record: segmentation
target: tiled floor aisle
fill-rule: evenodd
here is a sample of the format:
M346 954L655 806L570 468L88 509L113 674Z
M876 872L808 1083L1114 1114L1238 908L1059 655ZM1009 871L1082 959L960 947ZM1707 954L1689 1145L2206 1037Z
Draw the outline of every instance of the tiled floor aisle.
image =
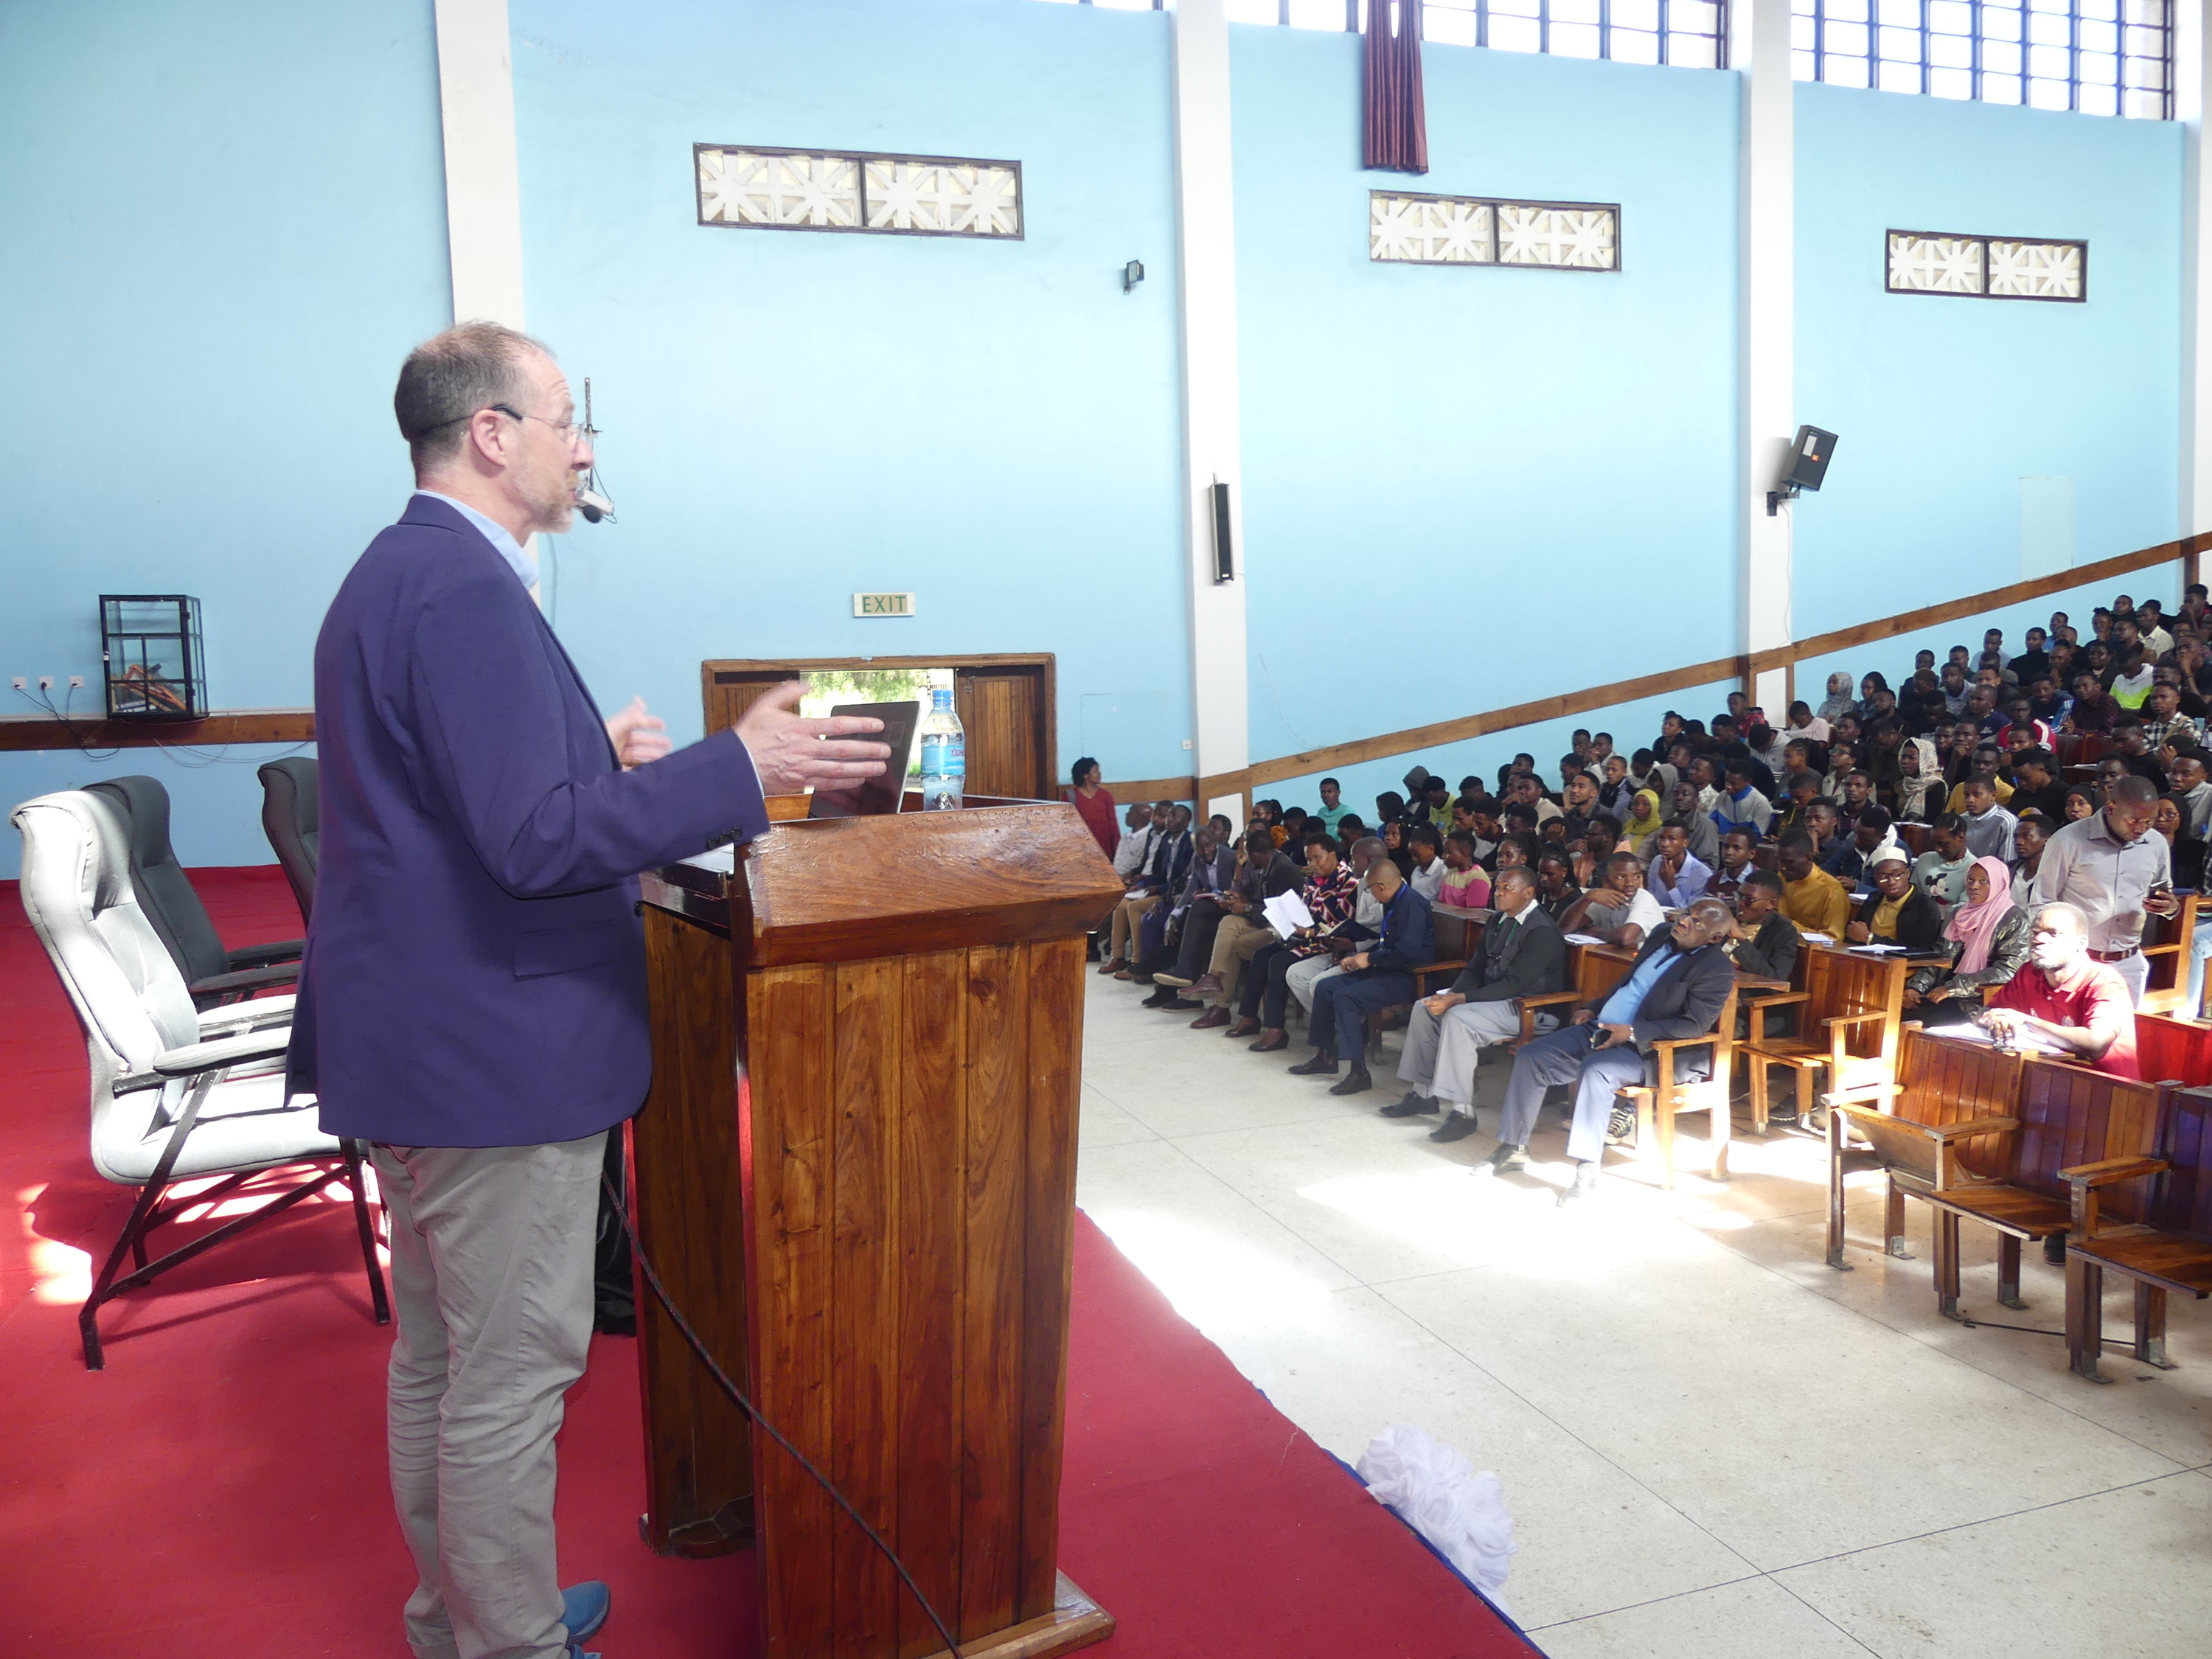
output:
M1122 1248L1291 1419L1348 1460L1387 1422L1419 1423L1502 1478L1521 1547L1503 1600L1553 1656L1943 1656L1943 1659L2199 1654L2212 1632L2212 1304L2175 1304L2171 1348L2183 1369L2160 1374L2114 1354L2101 1389L2071 1377L2057 1339L1959 1326L1934 1313L1923 1206L1910 1206L1922 1259L1896 1261L1878 1254L1872 1188L1852 1204L1852 1273L1821 1263L1823 1152L1810 1139L1739 1137L1729 1183L1685 1176L1671 1195L1619 1156L1596 1200L1563 1212L1564 1139L1548 1113L1531 1176L1494 1182L1471 1173L1494 1145L1482 1134L1445 1147L1374 1112L1397 1088L1344 1100L1283 1067L1308 1051L1265 1057L1137 1005L1142 991L1092 975L1087 1018L1079 1201ZM1968 1229L1967 1313L2054 1328L2063 1321L2063 1275L2030 1252L2025 1315L1996 1307L1990 1236ZM2124 1291L2108 1308L2107 1335L2126 1333ZM1485 1125L1504 1073L1484 1070ZM1698 1165L1705 1143L1685 1139L1684 1165Z

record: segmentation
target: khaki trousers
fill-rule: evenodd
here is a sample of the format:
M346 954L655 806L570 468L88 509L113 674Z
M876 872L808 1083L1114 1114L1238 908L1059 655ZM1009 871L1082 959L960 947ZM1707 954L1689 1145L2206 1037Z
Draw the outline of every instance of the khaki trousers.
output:
M1158 895L1146 895L1137 898L1126 898L1115 907L1112 915L1109 944L1109 958L1127 958L1138 936L1139 925L1144 917L1159 901Z
M583 1372L592 1323L594 1239L605 1131L565 1143L476 1149L371 1146L390 1220L392 1286L398 1329L389 1366L389 1453L395 1504L420 1579L404 1611L409 1640L419 1659L556 1659L568 1652L554 1539L555 1448L568 1389Z
M1227 1008L1235 1002L1245 966L1261 946L1280 937L1265 921L1255 922L1237 915L1224 917L1216 933L1208 971L1220 978L1222 989L1212 997L1213 1006Z

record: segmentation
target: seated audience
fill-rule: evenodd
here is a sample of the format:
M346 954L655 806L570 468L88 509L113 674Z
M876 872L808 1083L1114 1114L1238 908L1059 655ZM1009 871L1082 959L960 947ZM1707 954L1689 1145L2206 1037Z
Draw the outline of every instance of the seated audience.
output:
M1622 820L1622 833L1627 842L1627 849L1642 857L1649 857L1650 846L1662 824L1656 791L1644 787L1632 793L1629 814Z
M1773 818L1773 809L1768 798L1755 787L1753 760L1747 755L1731 758L1726 764L1724 794L1713 811L1716 826L1722 833L1741 823L1764 836Z
M1899 775L1894 812L1899 820L1924 822L1943 809L1947 793L1936 746L1928 737L1912 737L1899 747Z
M1416 825L1407 836L1411 855L1411 866L1406 872L1415 890L1433 904L1448 869L1443 859L1443 835L1431 824Z
M1335 1075L1341 1054L1350 1060L1349 1072L1330 1091L1348 1096L1373 1087L1366 1063L1366 1020L1369 1014L1393 1006L1411 1003L1417 985L1412 970L1433 959L1431 906L1406 883L1391 860L1381 858L1368 872L1366 886L1382 908L1372 945L1342 959L1340 976L1322 978L1315 986L1309 1033L1317 1049L1312 1058L1288 1068L1297 1075Z
M1946 813L1931 823L1931 847L1912 864L1913 884L1942 906L1945 917L1963 896L1966 874L1972 861L1966 847L1964 821L1956 814Z
M1582 897L1583 889L1572 878L1571 865L1567 854L1554 849L1545 850L1534 861L1539 902L1555 923L1564 918ZM1498 873L1502 875L1504 866L1502 863Z
M2009 761L2013 775L2012 796L2003 805L2017 817L2033 810L2054 819L2061 815L2066 790L2058 777L2059 768L2054 754L2043 748L2013 750Z
M1322 805L1316 813L1312 814L1333 836L1338 833L1339 824L1351 810L1341 802L1341 786L1337 779L1331 777L1322 780L1319 787Z
M1647 937L1664 922L1663 911L1646 886L1644 865L1632 854L1614 854L1605 865L1601 885L1589 890L1566 908L1559 923L1564 934L1583 933L1627 951L1638 950Z
M1850 914L1850 893L1836 878L1816 866L1813 836L1805 830L1785 830L1777 843L1778 872L1782 884L1781 913L1802 931L1840 943Z
M2031 887L2050 836L2058 826L2057 821L2039 812L2031 811L2021 815L2014 830L2014 857L2011 863L2011 889L2014 904L2024 911L2030 908Z
M2172 794L2161 796L2154 807L2151 829L2168 844L2172 884L2179 890L2192 891L2201 889L2206 855L2206 842L2182 834L2185 820L2182 803Z
M1381 836L1387 857L1398 866L1401 875L1410 875L1414 862L1408 836L1408 826L1402 818L1394 818L1385 822L1381 828Z
M1908 1016L1931 1025L1963 1020L1981 1003L1984 988L2006 985L2027 959L2032 934L2031 915L2014 901L2009 870L2001 858L1980 857L1968 874L1964 901L1943 928L1951 958L1948 965L1931 964L1915 969L1906 980L1902 1005Z
M2102 809L2103 791L2096 785L2084 783L2069 787L2063 807L2063 823L2073 823L2094 815Z
M1124 819L1125 830L1112 856L1115 874L1126 885L1133 882L1150 850L1156 834L1156 826L1164 828L1172 803L1160 802L1149 806L1140 803L1130 805Z
M1415 1004L1409 1019L1398 1077L1411 1086L1401 1101L1380 1109L1382 1115L1401 1118L1437 1112L1440 1102L1450 1109L1428 1138L1445 1143L1462 1138L1476 1127L1473 1091L1481 1048L1517 1038L1521 1024L1512 1000L1565 990L1567 950L1560 931L1536 902L1534 884L1524 869L1502 875L1497 890L1498 917L1485 932L1480 951L1448 989ZM1538 1029L1548 1030L1558 1023L1553 1015L1539 1012Z
M1309 836L1306 850L1306 878L1298 890L1313 922L1289 937L1263 943L1249 963L1239 996L1237 1024L1226 1034L1231 1037L1259 1036L1250 1046L1253 1052L1270 1052L1287 1047L1285 1024L1290 971L1297 963L1328 953L1325 940L1352 921L1359 884L1348 866L1340 860L1336 843L1317 832Z
M1177 802L1164 816L1155 813L1153 838L1145 860L1125 897L1113 911L1109 957L1098 971L1106 975L1118 975L1130 969L1129 951L1136 947L1138 929L1146 914L1182 887L1196 850L1190 828L1192 809Z
M1230 914L1234 880L1243 864L1243 848L1228 833L1228 819L1218 816L1194 831L1195 853L1185 884L1170 905L1154 907L1141 921L1139 948L1132 954L1133 968L1121 970L1114 977L1180 988L1188 986L1204 971L1221 918ZM1176 938L1173 950L1167 948L1170 933Z
M1492 885L1477 860L1475 839L1469 832L1455 830L1445 837L1443 851L1443 874L1433 902L1437 908L1465 911L1489 908Z
M1747 829L1735 829L1722 840L1719 862L1707 891L1714 896L1734 902L1744 882L1756 867L1755 857L1759 841Z
M1262 945L1279 937L1263 915L1266 901L1298 888L1303 874L1296 864L1274 846L1269 828L1257 828L1248 833L1240 867L1222 902L1228 912L1217 926L1206 974L1189 987L1187 996L1169 1006L1181 1012L1212 998L1212 1005L1191 1023L1194 1029L1209 1029L1230 1024L1231 1007L1246 964Z
M2016 816L1997 803L1995 780L1977 775L1962 786L1964 810L1960 816L1966 851L1974 857L2004 858L2012 849Z
M1525 1149L1547 1088L1554 1083L1575 1085L1568 1152L1577 1168L1561 1203L1586 1197L1595 1188L1604 1145L1619 1114L1618 1092L1646 1083L1650 1067L1644 1051L1653 1042L1695 1036L1711 1031L1733 989L1734 970L1729 956L1717 943L1731 931L1734 917L1717 899L1701 899L1674 921L1655 930L1627 978L1601 1000L1576 1006L1569 1025L1521 1046L1508 1081L1496 1149L1486 1167L1498 1174L1526 1168ZM1686 1049L1677 1054L1678 1078L1710 1075L1710 1049Z
M1880 855L1869 872L1873 890L1860 904L1855 919L1847 924L1845 937L1850 944L1893 945L1918 955L1939 949L1945 925L1945 911L1912 883L1912 871L1902 851L1890 851Z
M1645 876L1649 890L1664 910L1682 909L1705 894L1712 878L1713 870L1689 851L1687 833L1680 825L1668 825L1658 830L1653 855ZM1740 831L1733 826L1729 833L1733 836Z
M1889 813L1879 805L1870 803L1863 810L1850 836L1838 837L1832 845L1826 846L1819 860L1822 867L1848 887L1856 886L1875 857L1886 848L1899 848Z
M1669 809L1662 819L1664 823L1680 823L1688 834L1691 851L1710 866L1717 860L1719 832L1707 809L1700 803L1698 787L1693 780L1686 777L1678 781L1671 788Z
M2138 1079L2134 1010L2130 988L2112 965L2095 960L2090 954L2087 921L2081 911L2068 902L2047 902L2034 914L2029 960L1995 996L1982 1017L1987 1029L2002 1041L2048 1047L2069 1060L2127 1079Z
M1798 928L1780 911L1784 884L1774 872L1753 868L1744 876L1735 901L1732 924L1723 945L1738 972L1757 977L1787 981L1791 978L1802 945Z

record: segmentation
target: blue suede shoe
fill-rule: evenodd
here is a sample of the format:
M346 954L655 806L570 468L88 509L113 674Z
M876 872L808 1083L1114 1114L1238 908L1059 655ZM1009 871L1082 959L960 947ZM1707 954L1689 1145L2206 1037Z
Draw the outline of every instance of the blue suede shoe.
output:
M611 1609L611 1591L601 1581L586 1581L563 1590L563 1624L567 1628L573 1653L576 1644L595 1634L605 1622ZM591 1656L579 1656L579 1659L592 1659Z

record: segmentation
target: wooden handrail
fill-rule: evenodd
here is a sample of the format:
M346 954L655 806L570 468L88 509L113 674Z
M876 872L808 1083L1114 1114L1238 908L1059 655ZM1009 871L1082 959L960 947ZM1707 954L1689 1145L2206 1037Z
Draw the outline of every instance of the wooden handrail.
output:
M234 744L300 744L314 739L313 708L263 708L213 712L197 721L108 720L95 713L63 721L45 714L0 715L0 752L52 751L82 747L88 749L222 745Z

